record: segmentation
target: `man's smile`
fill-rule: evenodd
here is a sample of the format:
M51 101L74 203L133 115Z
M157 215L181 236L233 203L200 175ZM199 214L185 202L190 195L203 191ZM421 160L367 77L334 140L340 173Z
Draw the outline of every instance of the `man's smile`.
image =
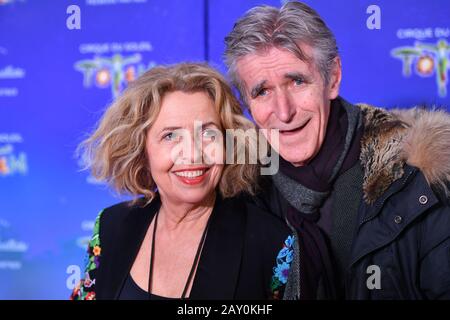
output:
M286 136L293 135L299 132L308 125L311 119L312 118L307 118L309 119L304 120L300 125L292 129L281 130L280 128L279 133Z

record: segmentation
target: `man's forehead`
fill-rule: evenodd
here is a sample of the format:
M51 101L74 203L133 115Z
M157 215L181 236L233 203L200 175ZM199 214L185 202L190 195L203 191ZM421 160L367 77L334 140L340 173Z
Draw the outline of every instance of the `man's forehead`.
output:
M304 61L292 53L286 50L280 50L275 48L269 52L259 53L252 53L240 58L237 64L237 70L240 78L248 85L254 82L259 82L270 79L267 78L278 77L285 78L287 75L295 73L307 73L311 71L311 63L307 61Z

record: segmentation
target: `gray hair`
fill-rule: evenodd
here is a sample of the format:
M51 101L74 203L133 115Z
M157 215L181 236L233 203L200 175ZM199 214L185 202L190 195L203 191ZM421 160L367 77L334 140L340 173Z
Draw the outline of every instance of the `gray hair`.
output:
M335 58L339 55L335 37L317 12L305 4L297 1L288 1L280 9L266 5L254 7L238 20L231 31L225 39L226 48L225 53L225 62L229 70L228 73L231 80L240 92L241 96L245 100L244 88L237 73L237 61L246 55L274 47L288 50L294 54L303 61L308 61L313 58L324 81L328 83L329 77ZM313 48L314 56L308 58L298 45L302 43L309 45Z

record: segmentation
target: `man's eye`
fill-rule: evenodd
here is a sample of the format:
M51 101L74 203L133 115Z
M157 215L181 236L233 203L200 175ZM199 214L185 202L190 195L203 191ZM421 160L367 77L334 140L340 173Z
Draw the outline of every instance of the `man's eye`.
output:
M267 95L268 91L267 89L261 89L258 93L257 95L259 96L263 96Z
M294 84L294 85L299 86L303 84L305 82L301 79L295 79L293 80Z

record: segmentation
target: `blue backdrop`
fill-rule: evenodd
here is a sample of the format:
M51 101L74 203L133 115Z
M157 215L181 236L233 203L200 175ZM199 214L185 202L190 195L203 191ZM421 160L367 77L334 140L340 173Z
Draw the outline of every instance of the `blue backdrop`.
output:
M66 299L82 273L84 254L97 212L103 208L121 200L104 186L95 182L87 172L81 172L73 150L92 128L106 106L139 74L155 65L187 61L207 61L223 72L224 37L231 29L235 20L251 7L263 3L278 6L284 1L174 0L157 1L145 0L0 0L0 299ZM367 102L386 107L406 107L420 104L450 106L449 84L450 2L446 0L421 1L417 0L343 0L339 1L305 0L322 15L336 35L343 62L343 81L341 94L350 102ZM75 21L81 29L71 29Z

